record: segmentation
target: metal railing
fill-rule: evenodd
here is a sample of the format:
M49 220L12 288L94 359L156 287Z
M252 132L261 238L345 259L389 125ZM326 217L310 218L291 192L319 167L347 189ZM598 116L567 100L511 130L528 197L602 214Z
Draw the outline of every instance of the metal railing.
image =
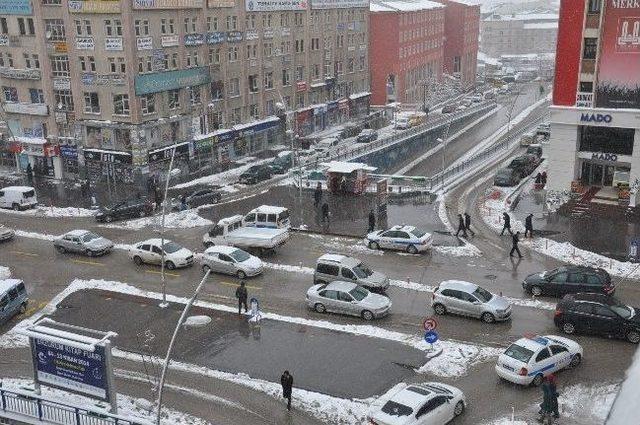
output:
M103 411L94 410L84 407L78 407L49 400L30 392L14 389L10 390L0 387L0 418L4 413L26 418L31 418L46 423L65 425L149 425L150 422L130 419Z

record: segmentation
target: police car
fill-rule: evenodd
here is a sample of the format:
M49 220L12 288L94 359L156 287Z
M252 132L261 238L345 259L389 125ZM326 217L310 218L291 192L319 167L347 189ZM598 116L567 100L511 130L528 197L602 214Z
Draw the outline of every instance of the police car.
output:
M496 372L501 378L520 385L533 385L537 386L541 384L545 376L563 369L578 366L582 360L583 350L579 344L567 338L552 335L548 336L534 336L522 338L510 345L504 353L499 356L495 368Z
M411 226L398 225L386 230L376 231L368 234L366 240L368 247L372 249L392 249L404 251L413 254L425 251L431 248L433 239L431 234Z

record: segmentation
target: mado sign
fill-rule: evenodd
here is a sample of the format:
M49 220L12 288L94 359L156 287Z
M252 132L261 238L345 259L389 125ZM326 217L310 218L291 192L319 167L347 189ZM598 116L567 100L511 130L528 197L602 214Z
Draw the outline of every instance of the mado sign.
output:
M110 396L107 371L107 361L104 347L98 345L93 352L69 346L64 344L36 338L30 338L36 382L45 385L75 392L103 400L108 401Z
M585 122L610 123L612 122L612 117L610 114L590 113L582 113L580 119L581 122Z

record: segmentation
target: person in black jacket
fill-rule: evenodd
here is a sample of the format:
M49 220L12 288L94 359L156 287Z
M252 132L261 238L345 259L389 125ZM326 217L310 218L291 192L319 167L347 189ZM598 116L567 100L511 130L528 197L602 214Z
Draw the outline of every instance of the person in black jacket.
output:
M241 308L244 304L244 309L246 314L248 312L248 308L247 304L248 294L244 281L242 281L240 285L237 289L235 294L237 299L238 299L238 313L240 316L241 312Z
M369 226L368 228L368 232L373 232L375 229L375 221L376 221L374 212L372 211L374 210L370 210L368 217L368 222Z
M293 385L293 376L286 369L281 377L281 382L283 393L283 397L287 399L287 410L291 410L292 387Z
M533 238L532 231L533 233L533 227L532 222L533 214L529 214L525 219L525 230L524 237L526 238L528 233L530 238Z
M470 215L466 212L464 214L465 223L465 227L467 231L471 233L472 236L475 236L475 232L470 228L471 220L471 219Z
M510 252L510 257L512 257L515 251L516 252L517 252L519 258L523 257L518 247L519 239L520 232L516 232L516 233L512 235L512 248Z
M327 203L326 202L322 204L321 210L322 208L322 221L324 224L325 220L328 224L330 220L329 210L329 207Z
M314 191L314 207L316 207L321 204L320 203L322 199L322 188L321 183L318 183L315 190Z
M465 222L463 216L460 214L458 214L459 223L457 231L455 235L456 236L458 236L461 231L463 232L463 237L467 237Z
M502 236L506 229L512 236L513 234L512 230L511 232L510 218L509 214L505 212L503 214L503 219L504 225L503 223L503 228L500 234Z

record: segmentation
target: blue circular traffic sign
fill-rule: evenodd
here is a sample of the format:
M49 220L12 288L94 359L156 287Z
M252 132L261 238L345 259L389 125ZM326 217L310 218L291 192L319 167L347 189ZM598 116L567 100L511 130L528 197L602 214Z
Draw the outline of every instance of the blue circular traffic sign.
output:
M431 344L435 343L438 339L438 334L436 331L432 330L431 331L427 331L424 336L424 340L428 343Z

